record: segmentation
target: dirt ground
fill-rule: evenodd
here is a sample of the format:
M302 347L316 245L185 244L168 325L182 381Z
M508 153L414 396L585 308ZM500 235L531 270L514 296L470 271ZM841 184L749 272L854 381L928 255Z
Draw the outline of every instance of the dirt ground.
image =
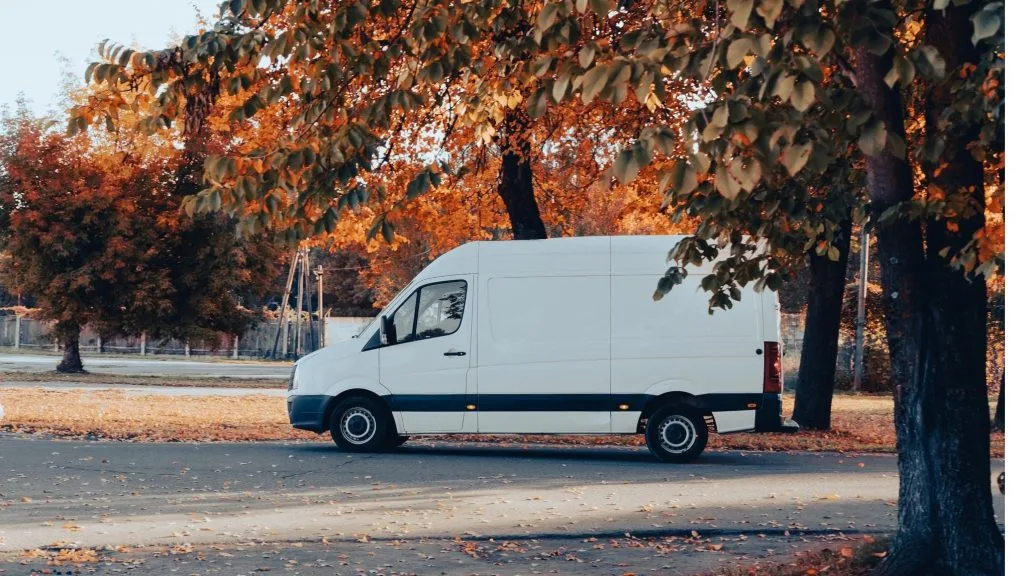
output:
M238 397L185 397L172 398L150 395L132 395L117 391L56 391L24 389L0 389L0 403L7 413L0 423L0 431L49 435L59 437L171 442L220 441L315 440L317 435L290 428L283 398L259 395ZM892 422L892 399L884 396L837 395L833 405L833 430L826 432L803 431L797 434L739 434L711 435L709 449L788 451L895 452L895 432ZM438 437L442 440L511 443L544 443L590 445L643 445L643 438L638 436L493 436L472 434ZM992 456L1003 457L1005 445L1004 434L995 432L992 436ZM792 396L784 398L784 413L792 412Z

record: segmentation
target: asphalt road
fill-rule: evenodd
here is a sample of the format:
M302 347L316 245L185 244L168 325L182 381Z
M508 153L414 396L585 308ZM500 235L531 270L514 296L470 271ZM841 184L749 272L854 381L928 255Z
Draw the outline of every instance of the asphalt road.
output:
M83 356L85 370L93 373L134 376L200 377L251 378L276 378L287 379L291 369L290 364L279 362L206 361L196 360L117 357L97 357ZM2 372L46 372L53 371L60 358L53 355L0 354L0 382L4 379Z
M373 539L465 536L516 537L600 535L608 533L706 530L753 534L762 531L885 531L895 526L896 460L891 456L850 457L836 454L708 453L695 464L681 466L656 463L644 449L433 446L428 442L413 442L391 454L354 455L337 452L330 443L262 443L148 444L58 441L0 436L0 551L25 550L64 540L87 546L286 540L354 539L366 534ZM997 514L1003 515L1003 498L996 492Z

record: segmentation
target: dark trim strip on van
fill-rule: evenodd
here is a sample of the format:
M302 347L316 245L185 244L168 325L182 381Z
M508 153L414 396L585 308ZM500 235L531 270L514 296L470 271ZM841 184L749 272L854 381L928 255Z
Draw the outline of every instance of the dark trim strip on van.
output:
M627 411L641 411L654 396L642 394L486 394L473 395L457 394L449 395L439 394L435 395L391 395L383 398L392 410L406 412L455 412L467 410L467 404L476 404L476 411L495 412L538 412L623 411L622 406L628 406ZM696 406L712 412L753 410L759 407L763 400L763 393L714 393L695 396L689 401Z

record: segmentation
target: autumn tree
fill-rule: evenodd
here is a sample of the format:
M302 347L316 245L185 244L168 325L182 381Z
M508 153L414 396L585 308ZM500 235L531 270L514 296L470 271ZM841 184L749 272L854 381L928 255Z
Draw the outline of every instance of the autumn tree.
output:
M432 3L351 1L325 13L320 2L291 3L280 0L234 0L225 4L220 25L164 52L138 54L116 47L89 71L93 81L133 84L159 95L144 124L166 124L191 117L180 96L204 82L222 87L264 86L236 114L244 122L284 97L302 102L292 113L297 129L289 138L249 156L227 156L207 164L208 187L193 198L203 208L261 199L261 208L242 220L249 230L278 219L277 199L288 198L302 210L287 210L293 236L336 227L340 200L358 204L372 198L373 162L408 113L433 109L451 76L469 80L457 106L461 124L493 135L506 114L492 103L511 86L525 88L525 111L536 119L562 107L602 100L623 111L647 105L650 114L635 117L628 144L616 147L609 180L625 185L654 170L672 215L696 217L698 228L669 252L674 261L654 293L659 296L685 277L687 266L726 256L701 283L714 307L727 309L743 284L776 290L808 250L838 261L846 220L874 225L881 259L895 394L901 482L899 531L883 572L1002 573L1004 544L995 523L988 483L988 421L985 406L983 309L984 284L976 276L1000 273L1003 249L978 216L1001 205L1001 192L985 198L979 168L1002 137L1002 2L903 2L899 15L888 1L746 0L684 4L656 0L619 3L615 12L607 1ZM451 174L449 163L421 157L405 179L410 197L438 189ZM908 146L902 93L912 86L926 94L927 139ZM115 97L79 113L72 128L116 114L122 106ZM694 113L669 95L672 83L707 92ZM863 160L868 205L859 188L842 186L848 172ZM919 25L923 39L908 46L897 42L897 27ZM393 239L395 226L382 214L371 229ZM262 26L275 20L284 26L271 33ZM160 65L167 61L189 62L188 68ZM258 67L264 57L278 65Z
M130 217L132 210L114 182L87 157L87 145L82 138L74 140L45 131L40 122L23 121L8 126L4 134L4 170L8 181L3 191L3 204L16 206L10 213L10 235L8 246L12 261L9 280L12 286L35 296L46 318L55 321L54 336L64 348L64 356L56 369L63 372L79 372L83 370L78 345L80 329L86 324L99 321L121 304L120 295L129 289L128 262L123 240L138 229Z

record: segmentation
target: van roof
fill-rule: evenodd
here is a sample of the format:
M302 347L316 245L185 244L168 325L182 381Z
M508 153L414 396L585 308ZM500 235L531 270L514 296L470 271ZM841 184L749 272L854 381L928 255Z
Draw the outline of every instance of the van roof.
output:
M668 253L684 235L637 235L632 236L606 236L566 237L536 240L496 241L475 241L464 244L436 258L416 278L429 278L478 273L501 273L547 275L633 274L659 276L672 264L668 260ZM700 267L689 267L692 273L709 272L711 264L706 263Z

